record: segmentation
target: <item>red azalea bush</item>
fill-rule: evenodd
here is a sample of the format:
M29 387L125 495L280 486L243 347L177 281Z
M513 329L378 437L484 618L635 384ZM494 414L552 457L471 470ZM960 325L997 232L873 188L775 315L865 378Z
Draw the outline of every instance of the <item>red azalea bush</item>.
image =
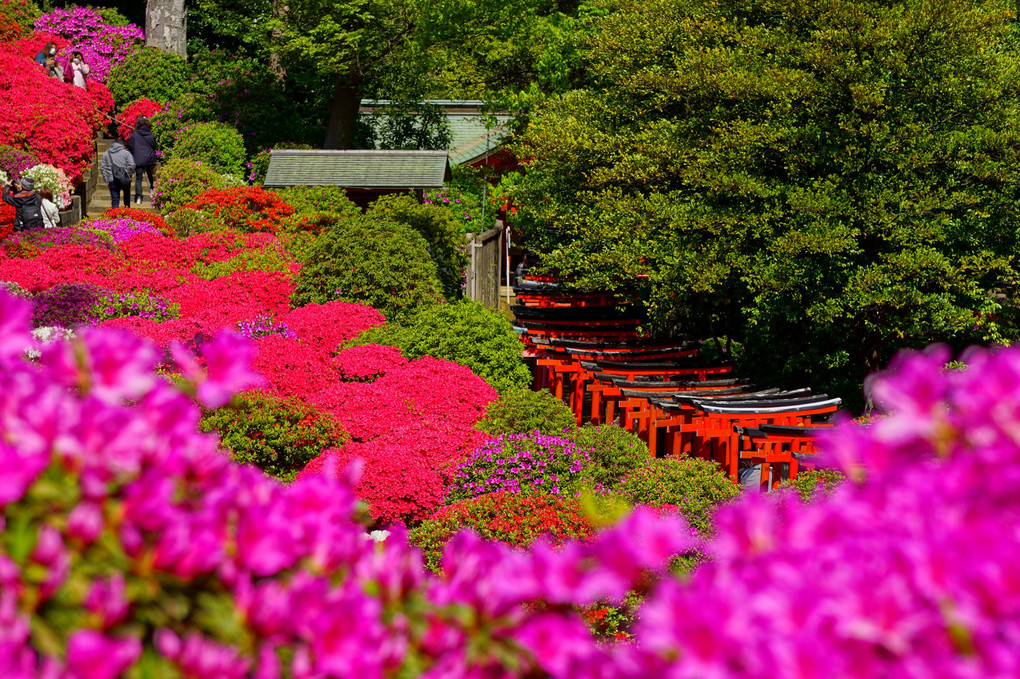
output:
M355 337L365 330L384 324L385 319L379 311L367 305L337 301L321 304L309 304L290 311L281 320L298 335L299 340L320 346L329 353L335 352L338 345Z
M71 182L78 183L92 163L95 131L104 123L92 97L84 91L51 78L32 60L48 37L43 35L0 46L0 97L4 101L3 114L0 118L0 145L8 145L29 150L42 161L64 170Z
M223 327L231 327L240 321L250 319L267 313L282 317L289 309L289 297L293 288L286 273L252 271L248 272L238 272L210 281L200 280L167 292L167 297L180 305L182 317L213 317L219 319Z
M221 220L228 227L247 232L266 232L275 233L279 228L280 221L294 213L294 208L285 202L276 194L258 187L238 187L225 189L214 189L203 192L183 207L203 213L206 217Z
M122 124L119 128L119 132L124 139L127 139L133 131L137 120L141 115L149 118L164 109L164 105L146 98L142 98L128 104L118 117Z
M567 540L588 539L594 532L594 527L584 514L576 500L550 495L522 495L504 491L461 501L442 508L410 533L409 540L422 550L426 566L439 572L442 555L447 543L461 529L470 528L484 538L523 548L542 537L557 545Z
M359 456L366 462L358 493L371 505L373 516L381 522L419 520L426 517L440 504L458 464L487 437L472 427L490 402L497 397L495 390L465 367L440 359L427 357L387 369L385 374L372 382L334 384L310 394L307 399L323 411L332 413L351 434L352 441L339 450L326 453L310 463L303 474L313 474L322 469L330 455L342 463Z
M304 398L314 404L314 400L308 397L326 388L339 379L338 371L330 364L328 354L316 345L286 338L278 334L273 334L258 339L255 343L259 350L253 362L253 368L267 380L272 391L286 397L294 396Z
M11 42L20 39L24 34L24 28L13 19L4 15L0 14L0 42Z
M399 368L407 364L407 360L397 347L368 344L348 348L341 351L333 358L333 364L337 369L342 379L355 382L372 381L392 369Z

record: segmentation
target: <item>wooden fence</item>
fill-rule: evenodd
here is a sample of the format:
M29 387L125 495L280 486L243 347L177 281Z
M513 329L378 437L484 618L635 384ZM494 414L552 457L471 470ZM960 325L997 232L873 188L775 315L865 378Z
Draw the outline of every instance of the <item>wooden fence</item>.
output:
M502 260L501 236L503 232L502 222L497 221L495 228L472 237L468 242L467 246L470 259L467 275L465 295L489 308L499 308L501 260Z

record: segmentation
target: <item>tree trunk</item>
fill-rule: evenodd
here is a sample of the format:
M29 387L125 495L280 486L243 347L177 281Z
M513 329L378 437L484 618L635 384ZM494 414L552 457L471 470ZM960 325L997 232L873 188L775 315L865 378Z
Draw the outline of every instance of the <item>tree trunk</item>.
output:
M282 38L282 31L278 28L274 28L271 33L270 40L269 69L281 87L285 86L286 74L286 69L283 64L278 49L279 44ZM286 0L273 0L273 15L275 19L281 20L285 20L286 16L289 11L289 5L285 4Z
M336 81L330 117L327 127L323 149L350 149L353 143L355 130L361 99L361 89L360 84L354 84L347 77L339 76Z
M178 55L183 58L187 58L187 15L185 9L185 0L146 0L146 45L158 48Z

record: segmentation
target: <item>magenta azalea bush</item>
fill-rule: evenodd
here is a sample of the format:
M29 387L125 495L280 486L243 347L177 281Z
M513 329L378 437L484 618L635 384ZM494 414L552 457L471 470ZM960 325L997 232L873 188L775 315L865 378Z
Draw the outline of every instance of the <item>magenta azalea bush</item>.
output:
M218 407L259 378L248 366L255 349L241 337L222 333L194 354L176 344L171 351L182 379L172 384L154 373L163 353L137 337L106 328L83 328L75 339L42 345L37 363L22 358L33 345L29 304L0 292L0 676L11 679L182 676L192 679L352 677L571 677L615 678L1014 677L1020 673L1020 538L1020 438L1020 351L974 352L965 372L942 373L947 351L906 355L873 387L875 401L895 413L865 429L844 423L826 436L825 447L850 478L829 496L804 505L794 494L748 495L717 513L715 536L697 544L681 518L640 509L583 543L535 543L525 552L462 532L448 544L439 575L430 575L398 526L382 544L367 539L354 491L357 464L340 474L308 474L287 487L230 461L214 437L198 432L199 406ZM596 640L577 608L599 602L621 602L631 591L643 595L629 643ZM665 570L672 556L696 547L711 557L682 579Z
M59 8L38 18L34 25L34 30L63 36L72 42L72 47L62 51L58 56L59 65L65 66L70 59L73 51L81 51L85 62L91 67L89 77L105 84L111 67L144 42L144 30L136 25L114 26L107 23L97 10L87 7L75 7L65 9Z

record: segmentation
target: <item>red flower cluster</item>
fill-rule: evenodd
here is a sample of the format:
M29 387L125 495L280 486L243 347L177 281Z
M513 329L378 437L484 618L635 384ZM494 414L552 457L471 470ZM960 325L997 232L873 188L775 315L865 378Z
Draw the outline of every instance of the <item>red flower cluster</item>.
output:
M164 106L159 103L146 98L142 98L130 103L120 114L119 119L122 123L119 128L119 133L125 140L130 136L134 129L135 123L140 116L150 117L163 110Z
M92 162L95 132L102 124L101 108L104 88L98 88L93 94L51 78L33 60L47 40L53 40L60 48L67 45L67 41L57 36L35 33L14 43L0 44L0 97L4 101L3 114L0 118L0 145L8 145L30 151L42 161L63 169L72 182L79 183Z
M497 393L467 368L432 356L408 362L396 348L370 345L337 351L340 344L385 321L380 312L368 306L337 301L290 309L292 285L287 272L238 271L210 280L199 278L191 269L278 245L279 241L272 233L242 233L229 229L180 239L144 232L117 243L113 250L90 245L64 245L37 249L34 258L0 257L0 280L14 281L34 292L65 282L90 283L119 292L145 288L180 306L180 318L160 322L134 317L107 320L102 325L126 329L166 347L172 340L197 343L223 329L268 316L294 334L294 339L277 333L256 339L255 369L267 379L266 390L279 396L293 397L334 416L354 438L332 454L342 462L358 457L366 461L361 490L379 521L426 518L440 505L456 467L486 436L473 427ZM308 469L320 468L326 457L320 457Z
M222 220L227 227L234 228L247 232L267 232L274 233L278 230L280 220L294 213L294 208L285 202L275 193L256 187L238 187L220 190L216 189L205 191L184 207L202 212L208 216Z
M332 413L352 435L352 441L334 454L342 462L359 456L366 461L366 467L358 493L371 504L373 516L382 521L411 520L427 517L440 503L457 464L485 439L485 435L472 427L489 403L497 398L495 390L465 367L440 359L426 357L401 365L393 365L374 382L333 384L309 397L309 401L323 411ZM309 464L308 470L322 469L324 458Z
M393 369L402 367L408 363L397 347L384 346L371 344L352 347L339 352L333 360L333 364L345 381L370 381Z
M385 320L383 315L374 308L364 305L339 301L335 301L324 304L311 304L295 309L282 318L288 327L295 332L301 341L313 344L332 354L340 343L352 339L365 330L382 324Z

